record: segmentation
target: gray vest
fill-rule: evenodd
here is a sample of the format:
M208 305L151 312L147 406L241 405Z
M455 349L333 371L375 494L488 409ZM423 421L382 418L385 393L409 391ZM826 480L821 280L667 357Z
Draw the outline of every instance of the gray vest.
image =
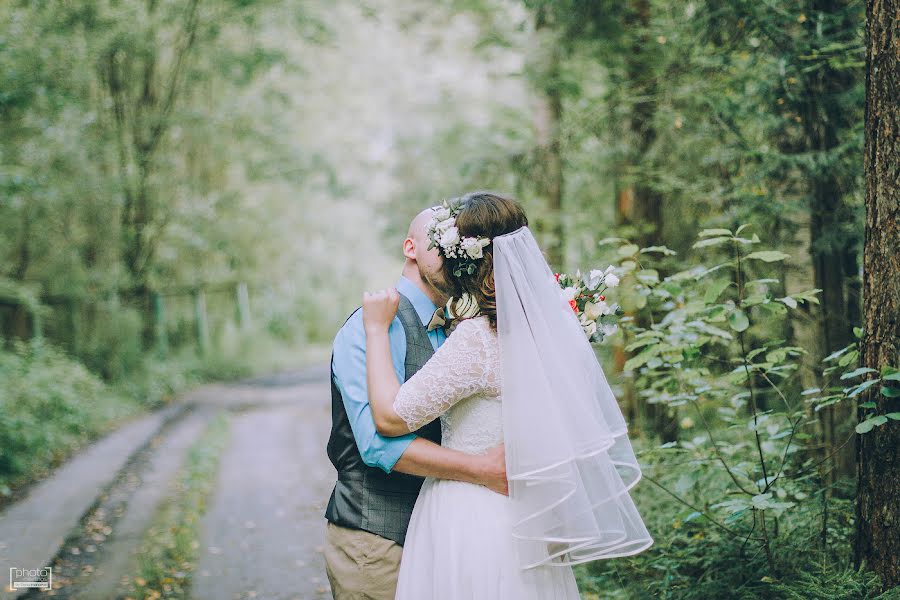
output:
M328 456L337 471L338 480L329 500L325 515L327 520L341 526L368 531L403 545L412 510L424 479L394 471L388 474L377 467L371 467L364 464L352 432L340 392L334 383L332 370L332 429L327 448ZM410 301L401 294L398 315L406 336L405 380L411 378L428 360L434 352L426 330ZM415 432L422 437L440 444L440 421L436 420Z

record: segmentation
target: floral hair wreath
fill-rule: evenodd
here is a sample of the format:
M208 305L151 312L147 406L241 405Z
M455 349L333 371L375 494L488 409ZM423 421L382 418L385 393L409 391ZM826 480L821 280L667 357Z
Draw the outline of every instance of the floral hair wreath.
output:
M476 271L476 265L474 261L483 257L483 249L492 242L488 237L461 237L456 226L456 217L463 208L463 198L453 198L448 200L444 200L440 206L433 207L434 214L426 227L426 234L430 241L428 249L438 247L445 258L458 258L459 262L453 272L454 276L459 277L465 272L470 275Z

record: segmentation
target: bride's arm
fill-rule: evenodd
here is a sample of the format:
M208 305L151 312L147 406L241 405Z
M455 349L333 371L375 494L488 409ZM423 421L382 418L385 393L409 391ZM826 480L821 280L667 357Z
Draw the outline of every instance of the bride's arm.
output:
M363 311L366 343L367 386L370 406L377 431L382 435L392 437L403 435L410 432L406 422L393 410L393 403L401 386L392 364L388 331L391 322L396 314L399 304L399 292L394 288L364 294L363 303Z
M384 290L364 297L363 307L367 341L367 382L369 401L377 431L384 436L399 436L423 427L445 412L457 402L486 388L490 367L484 359L485 341L477 332L477 326L469 320L461 321L453 334L416 373L401 385L391 363L387 330L399 303L399 294L394 290Z

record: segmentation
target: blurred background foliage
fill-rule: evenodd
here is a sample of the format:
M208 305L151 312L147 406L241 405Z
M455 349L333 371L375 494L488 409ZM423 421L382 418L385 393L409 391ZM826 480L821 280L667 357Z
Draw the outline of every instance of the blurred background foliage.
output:
M4 403L0 479L4 493L129 415L164 403L187 385L326 360L333 335L366 288L390 285L401 267L400 245L411 217L421 209L475 188L494 188L520 199L554 269L570 271L619 264L628 273L620 292L631 323L599 350L652 477L637 494L658 543L645 555L579 568L584 596L606 598L875 598L878 578L851 566L855 410L844 387L820 402L804 401L856 366L851 351L840 372L827 372L826 356L857 343L852 329L861 324L862 176L865 6L860 0L450 0L302 2L298 0L14 0L0 4L0 329L0 403ZM741 224L772 252L752 274L736 272L737 255L706 246L739 247ZM751 413L744 394L774 369L778 383ZM727 377L735 362L748 368L759 348L777 352L743 382ZM676 327L688 307L699 307L699 341ZM51 414L55 426L29 438L24 423ZM696 244L701 230L719 228L728 241ZM766 465L778 467L786 487L767 480ZM771 410L769 427L761 440L759 418ZM719 267L730 276L707 287ZM761 288L743 291L752 276ZM639 341L655 329L661 339Z

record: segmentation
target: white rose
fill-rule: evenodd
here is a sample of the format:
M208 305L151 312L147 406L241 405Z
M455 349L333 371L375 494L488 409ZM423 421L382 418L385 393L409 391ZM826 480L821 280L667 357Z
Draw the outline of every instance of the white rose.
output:
M613 308L608 305L605 301L599 301L597 302L590 302L586 304L584 312L586 318L594 320L603 315L613 314Z
M480 239L472 237L464 237L461 242L461 249L466 252L470 258L477 259L483 257L483 248L491 242L485 238Z
M439 222L451 218L451 213L449 209L444 207L436 208L435 210L434 218Z
M443 231L443 232L440 236L440 244L445 250L454 246L460 241L458 227L452 226Z
M582 324L583 331L588 338L591 338L597 331L597 323L592 320Z
M461 239L460 248L471 258L482 258L481 246L478 244L476 239L471 237L465 237Z
M604 334L608 336L613 334L617 331L618 327L616 324L606 324L601 326Z
M619 277L614 274L610 273L606 275L604 282L609 288L616 287L619 283Z
M576 295L578 291L576 287L568 287L564 289L563 288L562 293L564 298L567 302L574 300Z
M455 226L455 218L451 217L441 220L439 220L435 226L437 230L441 231L445 231Z
M480 308L472 294L464 293L459 299L451 298L447 304L447 310L448 314L451 319L460 319L473 317L480 312Z

